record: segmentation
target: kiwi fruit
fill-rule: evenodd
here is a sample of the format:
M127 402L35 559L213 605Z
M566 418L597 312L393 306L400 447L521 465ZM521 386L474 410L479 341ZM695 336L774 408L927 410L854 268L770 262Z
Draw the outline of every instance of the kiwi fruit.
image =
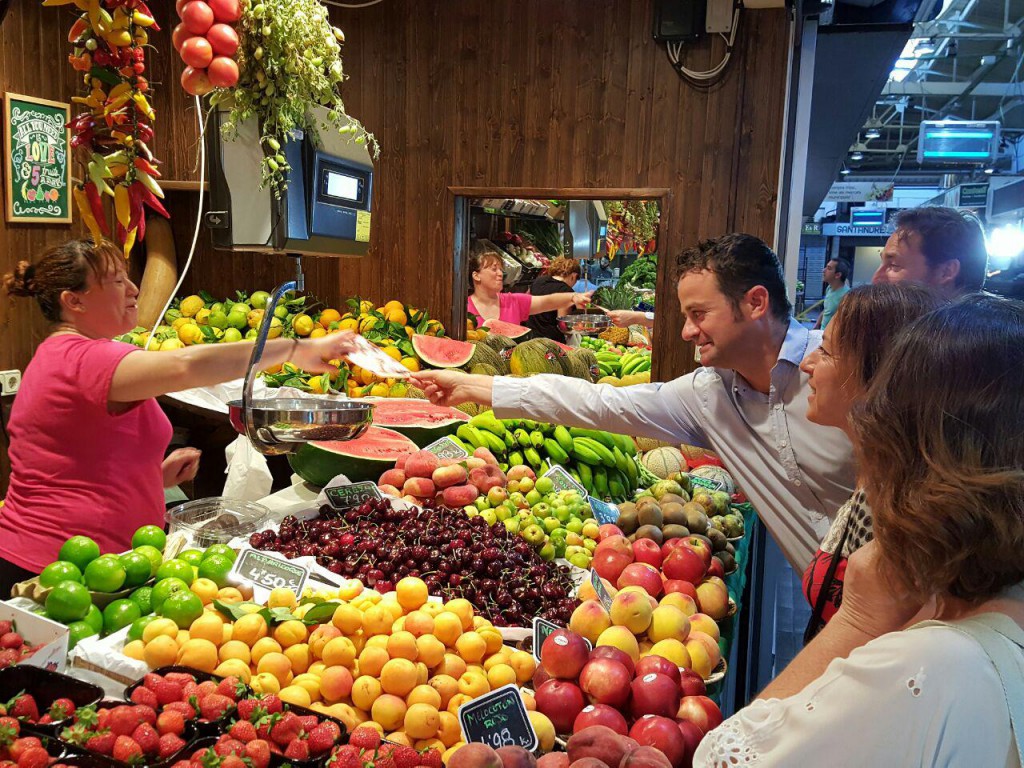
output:
M727 552L723 551L715 554L722 563L724 572L728 574L735 570L737 566L734 556Z
M627 510L620 507L620 513L617 522L618 527L627 535L635 532L639 525L638 520L638 516L635 508Z
M710 527L707 532L708 537L712 543L713 551L716 553L723 551L728 543L725 534L718 528Z
M652 540L661 545L663 541L663 533L661 529L652 525L644 525L638 529L635 535L636 539L644 538Z
M683 505L676 502L663 503L661 505L661 510L663 517L664 524L686 525L687 519Z
M656 505L645 505L637 511L637 519L641 527L653 526L659 529L663 526L663 513L661 508Z
M670 524L661 529L664 540L668 540L676 538L683 538L690 535L690 531L684 525Z
M704 535L708 528L708 519L704 508L699 504L694 501L683 506L682 510L686 516L686 526L694 533Z
M646 509L653 507L660 510L660 506L656 500L650 497L645 497L636 502L636 510L638 515Z
M628 501L618 505L619 513L626 512L635 512L636 507L635 503L631 501Z
M663 506L667 503L677 503L681 505L686 503L690 500L689 495L684 492L682 495L671 493L664 494L660 500L660 501Z

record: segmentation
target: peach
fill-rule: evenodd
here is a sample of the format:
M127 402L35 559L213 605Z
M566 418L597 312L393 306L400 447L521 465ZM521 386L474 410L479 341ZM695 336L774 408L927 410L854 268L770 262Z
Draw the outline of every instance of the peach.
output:
M503 487L507 484L505 476L497 466L491 465L484 466L473 469L469 472L469 482L477 488L480 492L486 494L492 487Z
M696 601L687 594L680 592L672 592L662 597L659 603L662 606L671 606L676 608L682 612L685 616L691 616L698 612Z
M672 768L672 764L664 754L655 748L647 746L642 746L628 753L619 765L619 768Z
M712 671L720 661L720 652L717 644L708 635L698 631L691 631L690 636L684 645L691 658L691 668L700 674L705 679L709 677Z
M709 579L697 586L697 600L702 612L708 615L715 620L720 620L725 618L729 610L728 591L720 581Z
M455 751L447 764L447 768L503 768L502 760L492 748L482 743L469 743Z
M575 609L570 619L569 627L571 631L584 637L594 645L602 632L609 628L612 624L609 614L600 602L595 600L591 600L582 603Z
M390 485L385 484L383 485L378 485L378 488L381 493L384 494L396 497L400 497L403 495L401 490L397 487Z
M396 487L402 487L407 479L404 471L400 469L389 469L382 474L378 482L378 485L390 485Z
M425 498L433 497L436 491L433 481L428 477L411 476L406 481L403 487L402 491L404 495L408 495Z
M507 479L511 481L513 480L518 481L525 477L529 477L532 481L536 479L536 475L533 469L525 465L518 465L510 468L508 472Z
M692 629L705 633L717 642L720 638L720 629L717 623L708 615L701 613L696 613L691 615L689 620Z
M691 628L691 621L682 611L670 605L661 605L653 611L648 632L649 639L654 643L667 639L686 640Z
M651 623L653 612L649 601L646 595L641 595L634 591L620 591L612 601L610 616L612 624L628 628L635 636L641 634L647 630Z
M589 579L581 585L577 596L580 601L593 601L598 599L595 589ZM618 591L615 587L613 583L606 578L602 576L601 580L604 587L610 597L614 598Z
M504 768L535 768L537 761L535 757L521 746L504 746L495 751L501 760Z
M460 464L440 467L432 473L432 479L436 487L442 489L457 485L466 484L468 475L465 467Z
M607 763L595 757L585 757L575 761L570 764L570 768L610 768Z
M486 466L487 462L480 458L471 456L461 460L461 461L466 467L468 471Z
M683 641L672 639L667 639L654 644L650 650L649 654L667 659L679 667L692 668L692 659Z
M407 477L431 478L432 474L440 465L440 461L436 455L425 450L421 450L408 456L405 462L404 471Z
M619 649L628 655L634 663L639 659L639 647L638 642L635 636L631 631L624 627L618 626L613 626L601 633L597 642L598 646L608 645Z
M476 499L478 495L478 489L473 485L459 485L445 488L443 492L443 498L445 505L452 507L463 507L473 503Z
M570 764L569 759L567 754L563 752L551 752L541 756L537 762L537 768L568 768Z
M479 447L474 450L472 456L475 458L482 459L486 464L490 464L494 466L498 466L499 462L490 450L485 447Z

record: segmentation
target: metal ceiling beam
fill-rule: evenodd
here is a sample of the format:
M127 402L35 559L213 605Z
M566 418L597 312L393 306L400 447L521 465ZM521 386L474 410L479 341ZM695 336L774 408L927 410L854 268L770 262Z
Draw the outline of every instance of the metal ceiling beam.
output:
M970 81L950 82L928 81L905 81L901 82L889 81L883 89L881 96L962 96L968 93L975 96L1001 97L1015 95L1024 95L1024 83L1018 82L1004 82L1000 83L984 82L972 85Z

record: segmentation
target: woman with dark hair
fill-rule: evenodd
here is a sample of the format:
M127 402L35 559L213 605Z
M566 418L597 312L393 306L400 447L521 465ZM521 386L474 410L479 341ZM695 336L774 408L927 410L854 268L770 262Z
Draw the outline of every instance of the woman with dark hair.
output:
M862 401L881 362L902 329L909 323L945 302L938 290L908 283L887 285L865 285L848 292L834 317L825 329L821 345L804 358L800 368L808 375L812 392L808 399L807 419L815 423L840 429L850 437L852 430L850 415L855 405ZM872 539L872 517L862 489L858 489L839 511L813 560L804 572L803 583L804 593L812 608L812 615L805 633L805 643L809 641L834 614L842 601L843 577L848 556Z
M2 281L10 296L34 297L52 328L26 369L22 385L13 405L9 424L11 475L4 506L0 510L0 594L8 594L12 584L32 576L56 558L63 540L78 533L93 538L105 553L130 549L131 534L142 524L164 524L164 489L193 478L198 467L199 451L184 448L164 457L173 430L154 398L165 393L223 382L245 375L252 347L247 344L201 345L147 355L131 345L111 340L137 325L137 287L128 279L120 249L109 242L72 241L49 249L35 265L22 261ZM334 371L334 367L323 362L354 350L350 333L339 333L312 340L280 339L268 341L261 362L268 367L289 360L308 371Z
M471 255L469 262L471 290L467 300L467 315L472 318L479 328L485 321L494 319L521 325L532 315L553 311L563 315L573 306L582 308L588 304L593 292L581 293L570 292L538 296L527 294L503 293L503 272L501 257L492 251Z
M762 765L1019 766L1024 762L1024 533L1024 397L1024 303L976 294L940 308L912 322L893 345L852 419L852 430L866 495L873 509L875 540L854 554L848 564L845 598L835 617L756 701L706 735L694 757L694 766ZM933 618L907 627L916 614Z
M572 287L579 278L581 271L580 263L575 259L567 257L560 257L552 261L542 274L537 277L531 285L530 292L533 297L548 296L554 294L570 294L574 292ZM553 310L531 315L526 324L539 336L561 342L565 342L565 336L557 325L558 310Z

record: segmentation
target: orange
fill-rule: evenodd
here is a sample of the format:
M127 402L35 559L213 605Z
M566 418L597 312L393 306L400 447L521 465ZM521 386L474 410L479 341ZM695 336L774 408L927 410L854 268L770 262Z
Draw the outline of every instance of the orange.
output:
M421 739L433 738L437 734L440 723L439 713L436 708L424 703L417 703L408 707L404 719L405 731L411 738Z
M340 322L342 318L340 313L335 309L329 308L322 311L318 319L319 324L325 329L328 329L332 322Z
M406 659L390 659L383 667L380 673L380 679L383 690L387 693L403 697L409 694L417 684L418 678L418 671L416 666L413 662Z
M371 710L371 715L374 721L380 724L385 731L393 731L403 727L407 708L403 699L391 694L383 694L374 701Z
M402 351L397 347L392 346L388 346L383 348L383 352L394 360L398 361L402 359Z
M421 579L414 577L405 577L399 581L396 587L396 591L398 602L406 611L412 611L418 608L427 602L428 590L426 585Z

